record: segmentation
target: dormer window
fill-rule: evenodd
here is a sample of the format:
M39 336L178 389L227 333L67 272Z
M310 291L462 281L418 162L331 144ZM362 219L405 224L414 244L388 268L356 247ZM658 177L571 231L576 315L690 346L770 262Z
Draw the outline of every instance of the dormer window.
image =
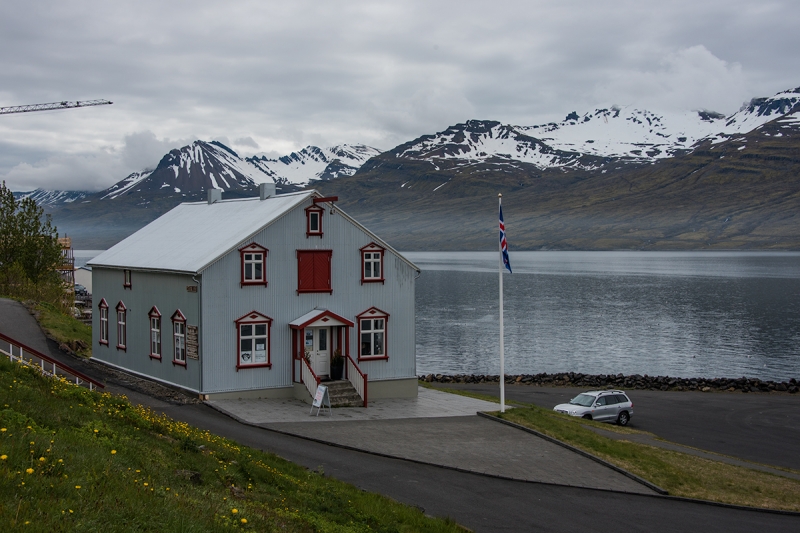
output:
M127 270L123 270L123 287L126 289L130 289L132 288L131 279L131 271L126 269Z
M240 286L251 285L260 285L267 286L267 282L265 268L268 249L255 243L249 245L239 249L241 261L241 277Z
M323 237L323 227L322 225L324 209L316 205L314 205L305 209L307 221L307 232L306 230L307 237L316 236Z
M366 246L361 248L362 259L361 278L361 283L379 282L384 284L384 270L383 266L384 248L378 245L373 242Z

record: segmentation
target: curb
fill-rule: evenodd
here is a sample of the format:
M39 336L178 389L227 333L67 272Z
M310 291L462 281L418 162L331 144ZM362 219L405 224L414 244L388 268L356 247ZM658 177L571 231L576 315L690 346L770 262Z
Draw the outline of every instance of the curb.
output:
M800 512L747 506L669 495L667 491L648 481L589 453L537 431L483 412L476 412L478 416L499 422L532 434L570 450L618 472L650 488L662 496L654 496L642 495L648 497L654 497L664 499L744 511L757 512L790 516L800 517Z
M477 412L478 416L499 422L535 435L552 443L556 444L582 456L592 460L625 476L645 486L661 495L669 495L668 491L640 477L606 461L594 455L530 428L505 420L485 412Z

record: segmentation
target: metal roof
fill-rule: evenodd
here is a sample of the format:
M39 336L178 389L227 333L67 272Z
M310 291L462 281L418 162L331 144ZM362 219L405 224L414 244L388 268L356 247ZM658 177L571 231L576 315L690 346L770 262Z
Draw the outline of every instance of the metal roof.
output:
M206 201L181 204L93 259L88 265L119 268L197 273L256 233L317 193L312 190L273 196L262 201L258 197L241 199L225 200L210 204Z

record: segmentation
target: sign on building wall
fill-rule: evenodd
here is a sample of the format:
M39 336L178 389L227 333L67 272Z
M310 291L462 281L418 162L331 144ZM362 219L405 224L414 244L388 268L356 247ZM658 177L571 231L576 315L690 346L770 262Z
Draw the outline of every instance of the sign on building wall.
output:
M193 325L187 325L186 342L186 354L189 359L199 360L199 354L198 350L199 342L198 327Z

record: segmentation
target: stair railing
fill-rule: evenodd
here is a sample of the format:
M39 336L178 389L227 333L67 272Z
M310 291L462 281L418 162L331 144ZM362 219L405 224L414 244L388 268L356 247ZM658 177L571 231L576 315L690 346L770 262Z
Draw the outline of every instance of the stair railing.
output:
M348 353L346 356L346 374L347 378L363 400L363 407L368 407L368 375L362 372L356 363Z
M1 333L0 334L0 339L9 345L8 352L0 347L0 353L4 354L9 357L11 361L18 361L30 366L40 366L42 373L49 376L56 377L61 377L68 376L75 381L76 385L87 387L93 391L95 387L103 389L104 385L80 372L16 340ZM16 347L18 355L13 354ZM46 369L45 362L48 365ZM52 364L52 370L49 369Z
M301 357L301 381L306 387L312 398L315 396L317 388L321 381L321 378L316 375L311 367L309 362L305 357Z

